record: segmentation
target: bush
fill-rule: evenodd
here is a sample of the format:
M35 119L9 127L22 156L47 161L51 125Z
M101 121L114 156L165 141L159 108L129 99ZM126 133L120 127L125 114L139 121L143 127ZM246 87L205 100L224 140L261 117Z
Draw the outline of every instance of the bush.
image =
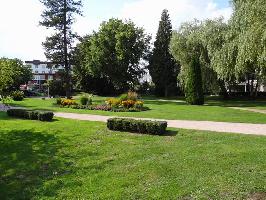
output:
M203 105L204 103L204 99L203 88L200 62L198 58L194 57L191 62L188 69L186 82L185 89L186 102L192 105Z
M38 112L38 119L41 121L52 121L54 114L53 112Z
M108 129L118 131L124 131L140 133L146 134L159 135L163 135L166 131L167 126L167 122L163 121L159 121L141 120L130 119L118 118L112 118L107 120L107 125Z
M88 94L84 94L86 95L81 96L80 101L81 105L91 105L92 103L92 99L93 95Z
M8 116L12 117L16 117L20 118L33 120L48 121L52 121L54 115L53 112L42 111L38 111L22 109L8 109L7 112Z
M121 101L126 101L128 98L128 96L126 92L125 94L121 94L119 97L120 101L123 102Z
M89 98L85 96L82 96L80 99L81 106L82 105L87 105L89 101Z
M56 104L59 105L61 105L62 99L61 98L57 98L56 100Z
M22 101L24 98L24 92L22 91L17 90L17 91L12 92L11 95L12 99L15 101Z

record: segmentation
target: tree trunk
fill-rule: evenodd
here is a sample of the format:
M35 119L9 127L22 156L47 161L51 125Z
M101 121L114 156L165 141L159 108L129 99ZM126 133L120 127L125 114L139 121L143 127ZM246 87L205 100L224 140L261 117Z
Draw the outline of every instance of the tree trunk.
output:
M70 68L68 60L68 54L67 37L67 0L64 0L64 27L63 31L64 37L64 58L65 76L65 80L66 92L66 96L69 100L71 97L71 83L70 72Z
M168 84L165 88L164 95L166 97L168 97L169 93L168 89L169 91L169 87Z

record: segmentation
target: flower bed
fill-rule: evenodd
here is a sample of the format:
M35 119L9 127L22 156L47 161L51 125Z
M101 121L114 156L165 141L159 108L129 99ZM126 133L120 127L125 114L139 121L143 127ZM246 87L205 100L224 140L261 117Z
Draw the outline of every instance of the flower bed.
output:
M97 105L93 104L92 99L91 100L92 94L89 98L82 96L80 100L80 104L75 101L76 100L70 99L58 99L56 100L56 104L61 106L62 107L66 107L74 109L78 109L97 110L105 111L118 112L138 112L147 110L150 108L144 107L144 102L139 100L138 97L137 93L133 92L129 92L125 94L123 94L118 98L111 98L106 100L103 104L99 104Z

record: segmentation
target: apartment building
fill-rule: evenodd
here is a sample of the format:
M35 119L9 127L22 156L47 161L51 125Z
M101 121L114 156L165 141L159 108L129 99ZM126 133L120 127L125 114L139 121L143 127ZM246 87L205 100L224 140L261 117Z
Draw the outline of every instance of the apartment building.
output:
M33 80L30 82L37 84L42 84L46 82L48 81L46 80L53 80L60 79L60 75L59 77L58 72L59 70L63 70L63 66L59 64L57 64L50 62L46 62L38 60L35 60L31 61L25 61L25 64L31 66L31 67L33 74Z

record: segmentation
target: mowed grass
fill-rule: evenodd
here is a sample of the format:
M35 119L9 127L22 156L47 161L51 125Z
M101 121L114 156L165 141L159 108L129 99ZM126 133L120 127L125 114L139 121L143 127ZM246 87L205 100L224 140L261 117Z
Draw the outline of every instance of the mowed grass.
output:
M78 110L73 109L69 108L61 108L55 105L55 99L48 99L44 100L38 99L26 99L21 102L15 102L11 105L17 106L21 106L30 108L35 109L41 109L50 110L58 112L70 112L77 113L113 116L138 117L149 118L165 119L188 120L210 121L227 122L254 123L259 123L266 124L266 115L264 114L247 111L233 109L229 107L251 107L256 108L257 105L260 108L266 108L266 101L229 101L215 100L211 99L206 101L206 105L202 106L194 106L188 105L182 101L167 100L149 99L145 98L145 105L151 109L143 112L131 113L129 112L123 113L100 111ZM94 97L93 102L98 104L103 103L106 97Z
M52 122L47 123L36 121L13 119L0 112L0 199L226 199L246 199L250 197L266 197L266 137L184 130L177 130L171 129L166 136L154 136L108 131L104 123L56 119Z

